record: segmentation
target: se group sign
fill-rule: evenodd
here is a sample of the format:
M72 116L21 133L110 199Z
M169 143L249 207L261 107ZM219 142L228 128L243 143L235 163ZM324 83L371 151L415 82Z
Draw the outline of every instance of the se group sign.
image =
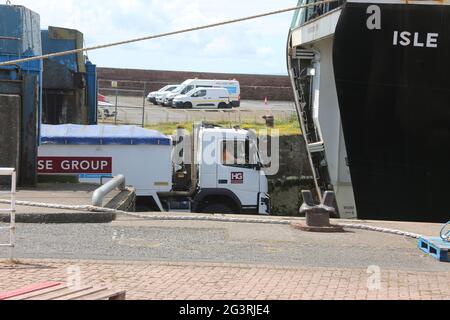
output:
M112 157L38 157L38 173L50 175L55 174L106 174L104 175L112 174Z

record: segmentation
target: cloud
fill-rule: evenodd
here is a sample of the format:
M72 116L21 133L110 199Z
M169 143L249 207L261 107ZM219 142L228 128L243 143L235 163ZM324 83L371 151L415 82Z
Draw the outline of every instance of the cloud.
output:
M152 69L206 71L244 73L270 73L281 74L286 72L285 61L286 39L291 20L293 14L283 14L271 17L175 36L147 41L121 47L102 50L90 53L91 60L101 66L147 68ZM23 0L13 2L27 7L39 13L41 17L41 27L45 28L50 25L77 29L84 33L86 45L89 46L166 32L255 14L271 10L296 5L297 0L252 0L248 1L236 0L221 1L205 0L111 0L107 1L75 0Z

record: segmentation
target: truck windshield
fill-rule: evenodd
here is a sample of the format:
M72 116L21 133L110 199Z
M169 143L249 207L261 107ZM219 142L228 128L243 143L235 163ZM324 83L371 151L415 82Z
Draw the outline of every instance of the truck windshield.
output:
M258 163L258 156L257 147L251 143L249 139L245 140L231 140L222 142L222 165L228 166L239 167L252 167Z

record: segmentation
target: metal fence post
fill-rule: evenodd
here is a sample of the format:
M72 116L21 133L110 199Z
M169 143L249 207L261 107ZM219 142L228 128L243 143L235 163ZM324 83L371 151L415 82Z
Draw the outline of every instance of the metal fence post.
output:
M115 94L116 92L115 101L115 125L117 125L118 115L118 90L116 87Z
M15 171L13 171L11 175L11 206L10 235L10 245L11 243L10 252L10 260L12 261L14 260L15 252L15 238L16 228L15 224L16 220L16 181L17 177Z
M144 82L143 100L143 104L142 117L142 128L145 128L145 112L146 100L146 96L147 84L148 83Z
M15 242L16 238L15 234L16 230L16 189L17 179L16 172L14 168L0 168L0 176L11 176L11 180L10 201L10 207L7 209L0 209L0 211L5 212L10 212L10 223L9 227L4 227L0 228L2 230L8 230L10 234L9 235L9 244L0 244L0 247L5 247L9 248L9 259L14 262L15 252Z

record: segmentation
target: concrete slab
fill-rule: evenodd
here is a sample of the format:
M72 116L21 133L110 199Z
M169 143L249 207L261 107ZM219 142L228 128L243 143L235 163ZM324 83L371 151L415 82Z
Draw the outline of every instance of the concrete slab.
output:
M21 201L36 202L41 203L67 205L91 205L91 201L93 193L99 186L86 184L40 184L35 188L26 188L18 190L16 200ZM16 220L20 223L78 223L111 222L116 216L112 214L104 213L82 212L73 210L41 208L39 207L17 206L16 211ZM105 199L105 204L107 204L120 194L120 191L112 191ZM9 221L9 214L0 214L0 221L4 222ZM10 198L8 194L0 194L0 199L9 200ZM0 209L6 209L9 205L0 204Z

